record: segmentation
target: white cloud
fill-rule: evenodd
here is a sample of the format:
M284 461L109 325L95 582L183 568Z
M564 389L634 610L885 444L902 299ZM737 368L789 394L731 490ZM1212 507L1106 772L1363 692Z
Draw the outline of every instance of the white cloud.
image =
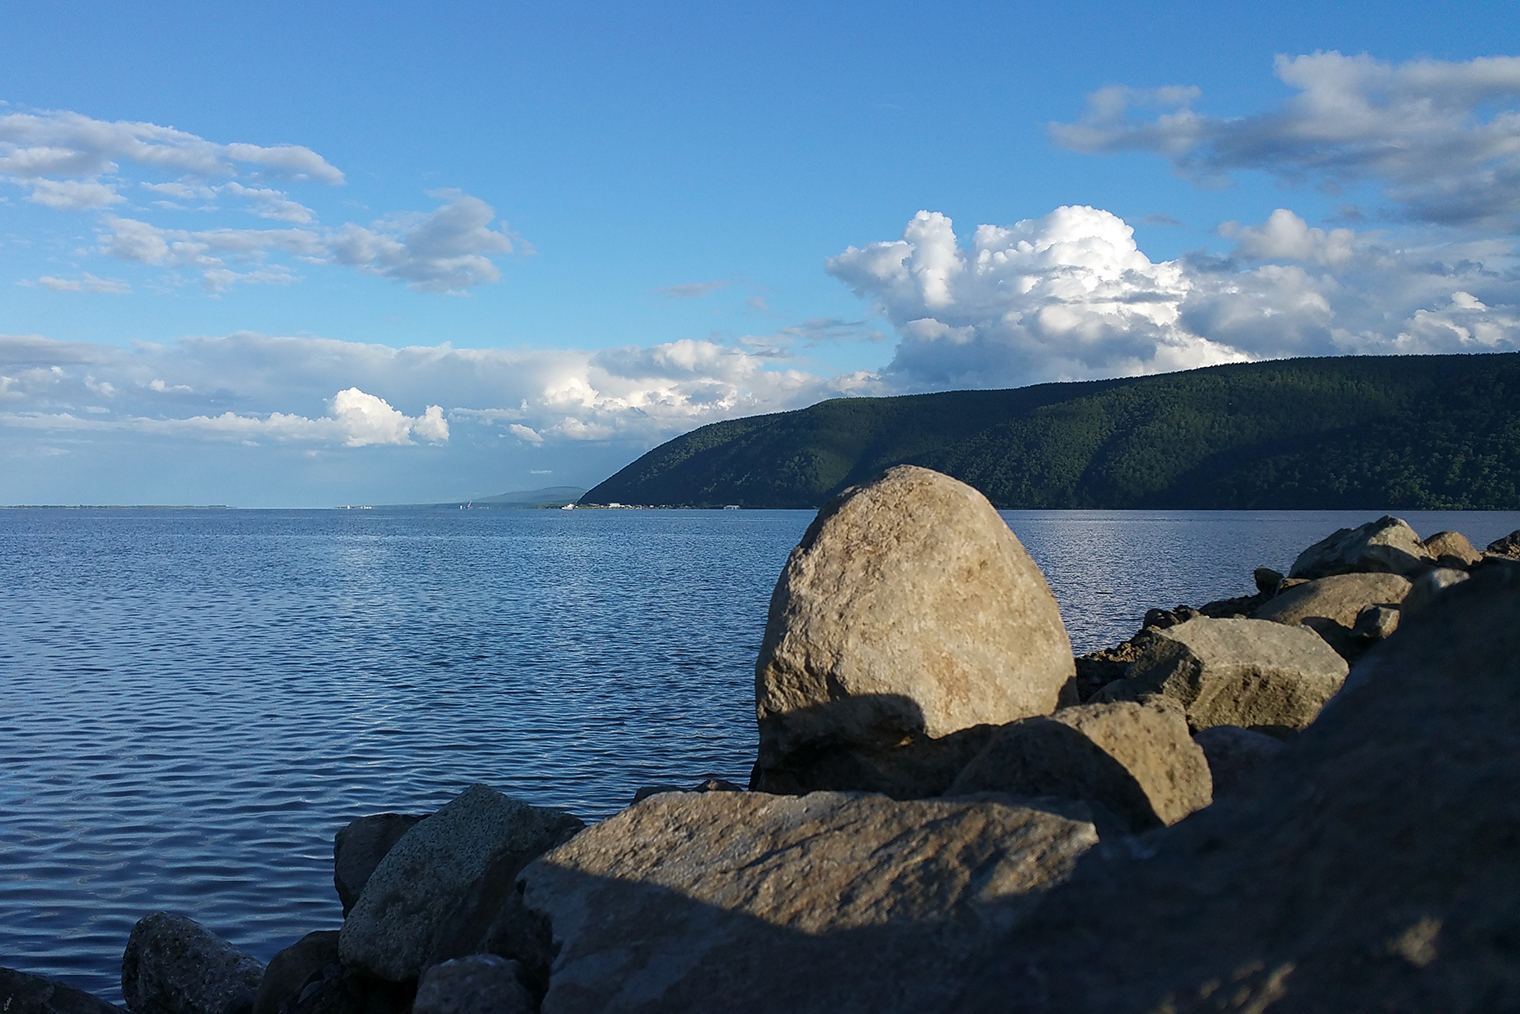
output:
M517 423L509 424L508 430L511 434L535 446L542 445L544 437L530 427Z
M254 205L253 212L261 217L301 224L312 222L316 216L312 210L289 198L287 193L269 188L254 188L246 187L233 181L223 186L220 190L249 200Z
M448 201L434 212L383 219L368 228L350 224L334 229L319 228L182 230L161 228L140 220L113 216L103 217L99 251L123 259L151 265L200 268L207 287L218 292L237 282L288 283L296 279L285 267L241 273L227 268L227 258L258 264L272 254L290 255L309 262L345 265L373 275L404 281L416 291L455 292L499 279L499 271L488 255L513 252L514 240L508 232L489 228L495 210L479 199L454 191L434 192Z
M29 200L58 210L81 211L104 208L124 200L111 186L94 181L52 180L40 179L33 182Z
M1300 355L1520 349L1520 329L1515 325L1520 288L1513 250L1500 240L1404 247L1376 234L1314 228L1284 208L1256 227L1230 223L1220 231L1238 242L1231 258L1153 262L1136 247L1130 227L1107 211L1069 206L1009 227L979 226L968 248L961 246L947 217L920 211L899 239L850 248L828 262L828 270L874 304L899 332L900 344L882 377L897 390L1014 386L1035 382L1159 372L1232 361Z
M49 276L40 276L35 283L27 282L21 283L28 285L35 284L58 292L78 292L108 294L127 294L131 292L130 286L123 280L111 278L102 278L86 272L78 279L68 279Z
M1337 186L1372 181L1383 187L1403 218L1513 232L1520 212L1520 57L1489 57L1457 62L1422 59L1396 64L1331 51L1275 60L1276 75L1299 92L1274 110L1242 117L1219 118L1192 111L1199 90L1178 88L1148 92L1113 87L1090 95L1087 115L1077 123L1051 125L1052 136L1066 147L1087 152L1151 151L1169 158L1180 173L1205 181L1242 169L1264 171L1287 181ZM1151 104L1171 109L1152 118L1134 117L1130 111Z
M682 300L686 299L701 298L732 284L732 280L718 280L698 283L685 283L662 287L656 290L660 294L672 299Z
M344 183L343 174L310 149L294 145L261 146L244 143L218 144L176 129L143 122L103 121L67 111L49 111L36 114L16 113L0 115L0 174L21 179L96 176L117 171L121 161L152 169L170 170L203 178L238 176L240 168L252 167L258 172L330 184Z

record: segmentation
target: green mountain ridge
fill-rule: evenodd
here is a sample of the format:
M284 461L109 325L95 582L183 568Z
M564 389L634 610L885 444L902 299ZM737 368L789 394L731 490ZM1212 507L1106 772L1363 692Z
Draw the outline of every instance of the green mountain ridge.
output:
M815 508L843 489L897 463L920 464L950 474L978 488L1000 509L1520 509L1520 353L1427 356L1309 358L1220 366L1164 375L985 391L958 391L887 398L836 398L799 410L709 424L655 448L586 493L579 502L705 507Z

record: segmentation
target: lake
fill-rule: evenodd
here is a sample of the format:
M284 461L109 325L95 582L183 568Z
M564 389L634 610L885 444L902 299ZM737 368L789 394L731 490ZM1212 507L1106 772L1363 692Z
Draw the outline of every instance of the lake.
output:
M796 511L246 511L0 509L0 688L0 965L55 976L119 1003L119 959L132 923L155 908L187 914L263 959L310 930L337 927L342 915L331 883L331 835L354 816L384 810L430 812L476 780L535 803L567 808L590 820L621 808L641 784L694 781L709 773L745 782L755 749L752 672L774 579L813 513ZM1250 593L1254 566L1287 568L1298 551L1338 527L1366 522L1378 512L1010 512L1003 515L1048 576L1079 653L1128 638L1145 609ZM1422 535L1456 527L1482 546L1520 526L1520 513L1403 513Z

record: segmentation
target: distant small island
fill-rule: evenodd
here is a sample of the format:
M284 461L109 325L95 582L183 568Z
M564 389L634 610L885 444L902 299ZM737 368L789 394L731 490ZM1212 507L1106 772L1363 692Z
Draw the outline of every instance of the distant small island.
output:
M836 493L895 464L917 464L947 473L981 490L999 509L1520 509L1520 353L1429 356L1309 358L1220 366L1172 374L989 391L958 391L898 397L833 399L805 409L710 424L658 446L585 494L579 503L705 507L816 508Z

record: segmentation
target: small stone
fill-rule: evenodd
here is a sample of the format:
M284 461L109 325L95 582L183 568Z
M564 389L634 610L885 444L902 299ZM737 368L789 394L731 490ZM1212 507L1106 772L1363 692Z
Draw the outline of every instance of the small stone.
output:
M1172 824L1211 802L1211 780L1204 752L1191 740L1182 708L1164 698L1153 698L1144 703L1122 702L1067 707L1047 717L1029 718L1004 726L947 790L947 797L989 791L1021 796L1048 796L1100 803L1136 831Z
M1486 548L1486 553L1495 556L1516 560L1520 560L1520 530L1516 530L1508 535L1489 544Z
M1400 608L1381 605L1373 605L1365 608L1359 614L1352 631L1354 636L1371 641L1383 640L1396 631L1401 618Z
M536 1006L533 997L519 979L517 962L488 954L478 954L455 959L432 966L421 977L411 1014L533 1014Z
M1254 583L1260 592L1267 594L1275 594L1284 577L1282 573L1271 568L1265 567L1258 567L1253 572Z
M1284 748L1282 740L1236 726L1220 725L1200 730L1193 738L1206 757L1212 780L1214 797L1218 798L1233 791L1235 787Z
M396 842L426 816L394 813L382 813L357 818L336 833L334 840L334 882L345 918L356 902L369 877Z
M131 1014L221 1014L230 1006L250 1005L265 971L263 963L186 917L157 911L139 920L130 932L122 963L122 993Z
M1433 558L1407 523L1395 517L1386 516L1353 529L1341 529L1300 553L1290 570L1289 577L1312 579L1337 574L1360 572L1383 572L1412 577L1434 565Z
M121 1009L89 993L53 979L0 966L0 1011L4 1014L122 1014Z
M1161 631L1130 670L1127 682L1135 696L1156 692L1177 700L1186 710L1189 726L1195 731L1217 725L1235 725L1282 737L1307 726L1345 681L1349 666L1315 633L1307 628L1254 619L1218 619L1200 618Z
M745 787L721 778L710 776L694 786L687 788L669 784L660 784L642 787L636 791L631 803L637 803L652 795L668 792L708 792L712 791L735 792L747 791Z

